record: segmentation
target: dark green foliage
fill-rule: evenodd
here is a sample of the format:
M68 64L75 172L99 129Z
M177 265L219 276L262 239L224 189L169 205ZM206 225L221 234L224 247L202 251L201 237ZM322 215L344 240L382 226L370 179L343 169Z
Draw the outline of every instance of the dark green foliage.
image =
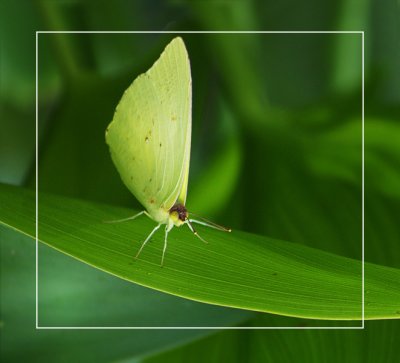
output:
M264 236L260 248L268 250L276 239L289 241L303 252L309 247L336 255L338 261L361 259L362 188L361 183L361 34L183 34L191 60L193 84L193 136L188 201L188 209L233 228ZM400 78L398 36L398 6L394 1L348 2L200 1L42 1L28 2L2 1L0 14L1 52L0 182L33 188L35 184L35 62L35 30L365 30L365 206L366 312L377 317L396 317L400 258L399 192ZM213 333L209 331L35 331L34 246L30 238L1 225L1 361L131 361L171 348L151 361L222 361L393 362L400 353L395 340L399 335L399 320L367 322L365 331L238 331ZM104 202L104 216L117 205L133 211L140 207L124 187L112 163L104 139L104 130L112 117L116 103L132 80L151 65L173 34L42 34L38 35L39 202L51 192L57 202L62 197L76 198L83 209L59 224L75 233L85 206ZM212 325L273 326L322 326L328 322L232 310L191 302L133 285L87 266L43 245L39 248L41 289L40 325L134 324L141 315L142 325L159 322L165 325L182 312L180 324L201 322ZM0 220L9 224L14 219L23 225L13 227L32 236L34 225L33 203L11 213L0 206ZM111 231L119 231L126 237L120 246L134 253L136 240L152 225L150 221L140 221L137 231L132 225L109 226ZM190 235L177 229L169 262L180 264L178 242ZM160 253L156 238L144 256L157 263ZM15 189L1 186L2 198L15 198ZM228 243L242 233L227 238L224 258L230 257ZM344 321L333 321L330 326L349 326ZM60 202L57 207L61 216L64 208ZM103 224L100 229L103 236L108 232ZM53 222L42 230L58 227ZM210 232L217 240L226 238ZM187 318L196 310L196 319Z

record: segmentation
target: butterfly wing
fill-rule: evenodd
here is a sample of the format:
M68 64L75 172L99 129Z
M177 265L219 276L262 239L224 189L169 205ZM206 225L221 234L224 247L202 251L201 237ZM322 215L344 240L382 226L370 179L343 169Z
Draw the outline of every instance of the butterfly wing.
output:
M190 156L191 132L191 83L190 64L186 49L182 39L178 36L169 43L160 57L146 73L140 75L125 92L116 108L113 120L108 127L106 133L106 141L110 148L112 159L124 183L155 220L159 222L168 215L169 209L178 201L184 204L186 197Z

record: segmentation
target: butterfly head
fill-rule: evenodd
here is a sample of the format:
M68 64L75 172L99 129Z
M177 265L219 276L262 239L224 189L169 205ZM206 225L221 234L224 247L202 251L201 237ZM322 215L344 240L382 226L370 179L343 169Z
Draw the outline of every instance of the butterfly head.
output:
M179 226L186 222L186 219L187 221L189 215L186 208L183 204L176 204L171 208L169 212L170 218L176 226Z

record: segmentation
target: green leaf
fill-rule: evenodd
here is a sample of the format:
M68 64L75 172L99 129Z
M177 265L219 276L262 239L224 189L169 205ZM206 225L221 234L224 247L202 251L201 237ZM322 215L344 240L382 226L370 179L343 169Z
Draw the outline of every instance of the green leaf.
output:
M41 243L39 247L39 280L38 313L40 326L67 326L124 327L217 326L234 325L250 318L254 313L246 311L199 303L143 287L118 278L73 259Z
M236 330L225 331L214 334L186 345L169 350L143 360L140 362L153 363L174 363L187 362L187 357L191 357L190 361L194 363L201 362L216 363L227 361L231 363L238 362L325 362L329 363L346 362L395 362L400 350L395 337L400 335L400 326L397 321L372 321L367 323L366 329L362 331L356 330L304 330L300 331L276 330L254 330L250 331Z
M40 193L39 198L39 240L50 246L93 266L135 283L189 299L219 305L305 318L345 320L361 319L361 262L299 245L238 231L228 233L202 228L198 230L210 244L203 244L186 229L174 230L171 235L164 268L160 268L160 261L163 244L163 235L156 235L144 250L139 260L135 261L133 256L154 225L150 219L143 218L125 223L109 224L101 222L133 215L131 210ZM366 319L400 318L400 270L371 264L366 264L366 296L365 315ZM20 188L2 185L0 189L1 219L3 223L34 237L34 192Z
M0 224L1 291L0 362L24 362L29 356L29 362L43 362L43 356L57 357L57 362L113 362L155 353L209 334L207 330L186 330L176 329L165 334L165 330L107 330L53 329L39 330L35 329L35 245L30 238ZM108 323L124 317L128 324L141 313L142 321L152 318L144 314L143 307L147 300L147 313L156 313L156 318L160 318L163 312L156 312L157 308L164 308L165 296L172 302L178 303L175 308L185 315L183 308L196 314L206 312L207 305L195 303L204 307L200 310L186 300L166 295L153 291L154 295L150 295L150 290L124 281L82 263L41 244L39 273L43 272L39 284L39 309L43 308L47 312L39 311L39 324L44 325L42 319L57 318L58 323L64 323L67 319L79 326L85 325L91 319L91 326L103 322L106 314ZM164 315L171 314L174 307L170 307ZM216 318L215 307L211 318ZM219 316L222 310L234 310L219 308ZM58 271L63 268L64 276ZM139 294L148 291L144 297Z

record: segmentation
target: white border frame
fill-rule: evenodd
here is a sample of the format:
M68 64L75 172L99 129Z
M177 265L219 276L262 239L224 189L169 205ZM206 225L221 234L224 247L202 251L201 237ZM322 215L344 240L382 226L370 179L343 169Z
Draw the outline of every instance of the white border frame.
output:
M365 250L364 241L364 162L364 82L364 31L36 31L35 45L36 53L36 118L36 204L35 212L36 214L36 228L35 232L36 246L36 287L35 294L36 310L35 317L37 330L136 330L153 330L186 329L190 330L194 329L223 330L288 330L353 330L363 330L365 327L365 300L364 291L365 285L364 254ZM362 322L361 326L347 327L343 326L339 327L324 326L320 327L122 327L108 326L104 327L84 326L73 327L65 326L56 327L44 326L39 326L38 321L38 222L38 44L39 34L47 34L87 34L91 33L98 34L193 34L210 34L214 33L221 34L361 34L362 46L362 62L361 66L362 76L362 155L362 227L362 310Z

